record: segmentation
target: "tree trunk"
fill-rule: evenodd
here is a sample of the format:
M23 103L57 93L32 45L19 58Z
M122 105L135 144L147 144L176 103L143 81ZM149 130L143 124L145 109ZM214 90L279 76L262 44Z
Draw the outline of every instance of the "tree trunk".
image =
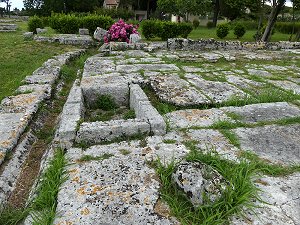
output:
M149 19L150 9L150 0L148 0L147 3L147 19Z
M269 40L271 36L272 31L276 22L278 14L279 14L283 7L285 3L285 0L278 0L280 2L277 2L277 0L274 0L273 1L273 7L270 15L268 21L268 23L265 30L263 35L261 39L261 41L265 42L269 41Z
M219 13L220 11L220 4L219 0L215 0L214 12L213 19L213 27L216 27Z
M263 22L264 14L264 10L265 0L263 0L260 11L260 13L258 25L256 36L256 41L259 41L261 38L261 30Z
M292 41L292 38L295 31L295 4L293 1L292 15L293 13L292 18L293 24L292 33L289 39L289 41Z

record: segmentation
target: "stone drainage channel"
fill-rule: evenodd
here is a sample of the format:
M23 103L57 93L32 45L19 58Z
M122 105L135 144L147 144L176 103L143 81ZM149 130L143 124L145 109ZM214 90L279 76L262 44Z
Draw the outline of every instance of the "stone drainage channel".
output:
M256 104L239 107L224 107L208 109L189 109L177 110L161 116L151 103L143 90L146 85L150 86L160 100L182 108L188 108L197 105L223 103L235 96L246 98L273 83L273 89L284 92L292 90L296 93L300 93L299 78L300 67L294 66L286 67L278 65L262 67L248 62L244 70L235 69L236 64L231 64L230 71L207 64L207 62L216 62L220 59L225 59L229 63L236 60L236 58L270 60L286 58L296 61L300 59L297 51L290 59L292 53L283 51L271 52L226 51L204 52L180 52L159 51L151 53L138 50L132 50L121 52L111 52L111 56L96 55L86 60L81 80L75 81L62 111L58 128L45 162L49 162L56 147L66 149L68 179L63 183L58 194L56 214L53 224L127 224L181 224L172 215L169 208L160 198L160 190L161 184L155 171L149 164L158 158L166 165L174 160L181 160L191 151L183 144L187 141L197 141L197 147L203 149L213 149L225 159L238 162L241 149L251 150L263 158L275 163L282 163L290 166L292 162L300 163L300 128L299 123L283 126L271 123L278 120L298 118L300 114L299 105L288 102L277 102ZM273 177L264 175L256 185L263 191L260 196L268 204L254 203L262 207L246 213L246 218L237 217L231 218L231 224L299 224L300 218L299 198L300 174L295 173L285 177ZM119 107L129 106L135 113L135 119L85 122L85 111L97 102L98 96L111 95ZM191 164L183 163L173 176L181 188L192 193L191 202L198 205L203 200L195 191L194 181L200 182L199 170ZM212 124L225 120L232 123L240 122L258 125L253 127L240 127L232 130L240 140L241 147L234 146L218 129L211 129ZM171 62L187 60L202 62L203 68L191 66L179 66ZM279 69L289 76L286 81L268 79ZM211 171L215 182L221 189L226 183L217 171ZM124 137L136 136L140 134L145 135L143 139L120 141ZM18 138L12 132L15 142L5 149L4 154L16 146ZM252 73L261 77L265 82L251 80ZM212 199L218 198L220 189L212 193ZM213 75L219 79L206 79L209 74ZM32 224L30 216L24 224ZM6 123L3 127L6 134L8 127ZM204 179L204 186L211 187ZM239 115L233 119L228 115ZM268 125L257 124L265 121ZM47 163L43 163L42 168L46 167ZM29 81L38 77L25 79ZM18 126L11 122L13 128ZM7 191L2 195L7 197ZM10 119L16 122L20 120Z

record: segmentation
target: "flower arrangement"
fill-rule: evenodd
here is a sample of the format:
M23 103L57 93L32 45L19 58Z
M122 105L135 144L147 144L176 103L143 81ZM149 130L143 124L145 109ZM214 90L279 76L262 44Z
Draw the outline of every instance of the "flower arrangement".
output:
M137 30L138 28L138 26L134 26L133 24L128 24L123 21L124 20L119 20L119 21L113 24L110 28L107 33L104 37L104 42L107 43L114 41L115 42L125 42L129 43L130 38L129 40L131 34L139 34Z

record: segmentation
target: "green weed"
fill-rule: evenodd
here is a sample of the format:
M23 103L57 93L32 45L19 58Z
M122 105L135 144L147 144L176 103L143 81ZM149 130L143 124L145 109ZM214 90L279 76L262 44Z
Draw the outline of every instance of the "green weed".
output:
M104 153L103 155L99 156L97 156L85 155L78 160L80 162L96 161L100 161L103 160L108 159L113 156L112 154Z

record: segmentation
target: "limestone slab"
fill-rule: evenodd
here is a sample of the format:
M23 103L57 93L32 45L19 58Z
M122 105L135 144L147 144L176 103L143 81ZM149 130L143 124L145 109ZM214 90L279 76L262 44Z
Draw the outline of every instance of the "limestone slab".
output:
M158 71L162 72L171 71L179 71L180 69L176 66L173 64L136 64L134 65L119 65L116 67L116 71L119 72L137 72L141 70L148 71Z
M188 109L186 110L181 110L172 112L165 115L168 121L171 128L189 128L194 126L205 127L211 126L214 123L223 120L227 120L227 121L231 120L224 112L218 109L198 110L200 109Z
M299 107L290 104L286 102L278 102L276 103L266 103L249 105L241 107L224 107L220 109L224 111L225 112L230 112L236 114L240 117L240 120L246 123L253 123L265 121L271 121L289 118L298 117L300 116L300 111Z
M247 150L252 151L257 154L261 157L266 159L272 162L277 162L285 164L300 163L300 127L299 123L294 125L284 126L273 125L261 127L251 128L238 128L234 130L239 138L241 145L241 150Z
M253 90L255 86L256 87L261 87L265 84L259 82L253 81L249 79L244 78L239 76L231 75L227 75L226 78L228 82L233 84L244 89Z
M300 189L300 173L296 173L291 175L283 177L273 177L265 176L255 182L257 187L262 190L259 194L261 199L268 204L264 204L257 201L254 204L259 207L253 210L255 211L247 211L245 215L247 218L238 218L240 217L233 218L230 224L235 225L248 225L251 220L251 224L259 224L282 225L298 225L300 220L300 201L299 197Z
M247 70L249 74L249 75L253 75L261 77L270 77L273 75L269 72L264 70L254 69L247 69Z
M146 225L151 224L164 225L179 224L176 220L159 214L155 207L159 197L159 183L154 169L147 166L141 149L135 144L122 142L122 144L116 144L100 146L94 146L84 151L77 149L69 149L67 156L72 159L73 165L68 166L69 179L62 185L58 194L57 216L54 222L55 225L67 223L71 223L75 225L89 224L132 225ZM99 161L90 161L81 163L76 160L85 155L90 155L94 157L103 155L104 154L111 154L110 158ZM129 152L125 155L121 152L125 150Z
M182 79L176 74L172 74L168 75L160 75L151 77L150 80L151 85L155 92L162 101L168 102L178 106L184 106L204 104L209 103L209 100L195 88L191 86L188 82Z
M198 130L189 130L184 137L185 137L186 140L194 140L198 142L197 147L201 149L205 152L216 152L222 157L226 159L235 161L239 161L237 156L239 152L238 148L229 143L229 140L224 137L220 132L216 130L206 129L202 129Z
M18 139L23 132L25 128L27 125L28 121L23 118L25 117L24 113L0 113L0 165L3 162L6 154L9 151L15 146L18 140Z
M150 125L147 121L143 120L133 119L128 120L114 120L106 122L102 122L82 123L77 134L76 141L78 143L83 142L91 144L95 144L108 141L112 141L118 138L130 137L135 135L144 134L150 134Z
M282 80L278 81L276 80L270 80L267 82L269 82L275 85L276 86L286 90L289 91L293 92L295 94L300 94L300 85L297 84L290 81Z
M92 57L87 60L85 64L83 73L83 77L94 76L101 75L106 73L115 72L116 70L116 66L113 59L107 59L99 57L95 56L97 57Z
M231 99L231 98L236 97L246 97L246 95L244 92L232 85L224 82L212 81L208 81L203 79L197 75L193 74L186 74L185 78L186 77L188 81L194 85L199 89L206 95L210 97L214 103L221 103Z

